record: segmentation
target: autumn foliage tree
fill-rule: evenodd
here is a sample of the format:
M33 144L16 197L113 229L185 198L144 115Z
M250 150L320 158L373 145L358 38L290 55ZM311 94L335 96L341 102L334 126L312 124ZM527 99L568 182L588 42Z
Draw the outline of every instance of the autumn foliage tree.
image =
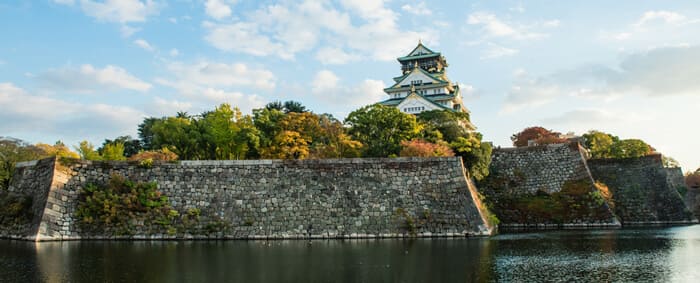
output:
M402 149L400 152L399 156L406 157L437 157L454 156L454 153L450 147L445 144L440 144L428 142L424 140L419 139L415 139L410 141L404 141L401 143Z
M546 129L538 126L526 128L522 131L511 136L511 140L514 146L519 147L523 147L533 145L540 145L562 143L566 142L566 139L560 138L561 133Z

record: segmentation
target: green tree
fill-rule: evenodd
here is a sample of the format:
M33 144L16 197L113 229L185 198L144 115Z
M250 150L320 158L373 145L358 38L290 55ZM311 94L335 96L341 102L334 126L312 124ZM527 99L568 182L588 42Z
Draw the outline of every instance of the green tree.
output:
M153 148L152 143L153 139L153 135L152 128L155 123L164 119L165 118L158 118L150 117L145 119L142 123L138 125L138 133L140 141L141 148L144 150L154 150L157 148Z
M611 158L612 156L611 148L614 143L619 142L619 138L610 134L594 130L592 130L582 136L584 140L584 146L590 150L591 156L593 158Z
M116 143L110 143L105 145L102 149L101 159L107 161L122 161L127 159L124 155L124 153L125 147L123 143L118 142Z
M204 148L200 145L201 137L201 133L196 120L189 118L168 117L154 122L150 129L152 139L151 142L151 148L167 148L177 154L182 160L198 160L203 158L204 154Z
M363 107L350 113L344 123L349 126L348 132L351 137L365 145L364 156L369 157L380 157L397 156L401 149L401 142L413 139L419 136L421 130L421 126L416 120L415 116L401 112L396 108L377 104Z
M428 136L438 137L449 143L457 140L457 138L467 136L471 131L475 130L470 122L470 118L468 113L445 110L434 110L430 111L424 111L417 115L417 120L425 125L424 132L434 131L438 131L439 135L429 133Z
M0 137L0 190L5 190L8 186L15 169L15 163L20 162L34 160L42 158L48 155L46 152L39 148L24 141L16 139Z
M287 101L285 102L284 103L284 112L287 113L300 113L307 112L307 111L306 107L301 104L300 102L294 101Z
M37 143L35 146L39 148L46 153L47 156L51 156L71 158L79 158L79 155L75 152L71 151L62 141L57 141L54 145L50 145L42 143Z
M454 141L450 143L451 148L452 148L457 156L461 156L467 170L474 179L481 180L489 175L489 169L491 161L492 145L489 143L482 142L482 134L474 132L467 135L468 136L459 137Z
M75 147L81 159L88 160L101 160L101 156L99 154L95 149L93 144L89 142L84 140L85 141L81 141L77 147Z
M126 136L120 136L112 140L110 139L105 139L101 147L97 150L100 154L104 154L103 152L105 147L109 144L115 145L119 143L123 144L124 150L123 154L125 157L129 157L138 153L143 150L140 140L132 138L132 137L128 135Z
M611 147L611 154L612 158L628 158L645 156L650 154L653 152L653 148L643 141L638 139L625 139L614 143Z
M233 108L228 104L222 104L213 111L206 113L198 123L202 131L203 143L207 149L207 159L245 159L250 149L256 149L259 145L259 133L255 127L250 116L243 116L238 108Z

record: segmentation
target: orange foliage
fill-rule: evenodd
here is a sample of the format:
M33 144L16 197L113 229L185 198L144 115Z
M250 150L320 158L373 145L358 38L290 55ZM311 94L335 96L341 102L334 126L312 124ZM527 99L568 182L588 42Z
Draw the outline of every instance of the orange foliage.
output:
M409 141L404 141L401 143L402 149L399 156L406 157L431 157L450 156L454 156L454 152L447 145L431 143L420 139L417 139Z
M178 159L178 155L169 150L165 148L161 150L151 151L145 151L141 152L129 157L128 161L140 161L149 159L155 161L173 161Z

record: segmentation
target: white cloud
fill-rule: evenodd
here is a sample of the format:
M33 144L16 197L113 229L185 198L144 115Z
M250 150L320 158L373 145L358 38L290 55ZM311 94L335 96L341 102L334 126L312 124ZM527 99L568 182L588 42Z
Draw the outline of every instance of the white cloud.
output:
M506 23L493 14L485 12L476 12L469 15L467 22L468 24L481 26L483 34L487 37L499 37L515 39L519 40L536 39L542 38L548 36L545 34L528 31L528 28L522 26L518 26Z
M89 64L86 64L79 67L69 67L58 69L51 69L38 75L36 79L46 87L52 90L62 90L89 93L101 91L118 90L124 89L144 92L150 89L151 85L132 75L122 68L117 66L108 65L101 69L96 68Z
M415 15L420 15L427 16L432 15L432 11L426 6L425 2L421 1L414 5L408 4L406 4L402 6L401 7L402 10Z
M129 22L142 22L146 21L147 17L158 13L161 5L153 0L147 0L143 1L137 0L106 0L102 2L87 0L81 0L80 5L84 13L101 21L110 22L126 23ZM61 3L64 4L71 4L73 3ZM65 1L69 2L73 1Z
M316 59L320 62L324 64L332 65L337 64L343 64L360 59L358 55L349 54L339 48L334 48L324 47L319 50L316 54Z
M311 94L315 100L318 100L326 104L339 105L347 109L354 109L366 105L374 103L383 99L386 95L383 90L385 88L383 81L367 79L352 87L345 86L340 83L340 79L332 72L328 70L321 70L316 75L311 85Z
M312 85L312 91L315 93L321 93L329 91L334 89L338 87L339 78L332 72L328 70L322 70L317 73L313 80Z
M148 108L150 116L158 117L172 115L179 111L187 111L192 110L193 106L191 102L187 102L168 99L165 99L161 97L154 97L152 102Z
M265 56L273 54L285 59L289 59L293 58L293 52L287 51L281 43L274 43L265 35L259 34L258 29L258 25L254 23L249 23L240 22L232 24L224 25L209 23L205 23L204 26L209 33L205 36L206 41L218 49L225 51L232 51L245 53L257 56Z
M409 51L419 38L429 43L437 44L436 33L431 30L415 31L399 29L397 21L398 15L384 5L384 1L340 1L345 11L339 10L333 3L308 0L296 5L285 3L266 6L247 15L245 20L232 23L218 23L204 22L203 25L207 32L204 39L219 50L245 53L257 56L277 56L284 59L293 59L296 53L311 51L323 41L333 41L336 51L341 50L346 54L353 54L373 59L386 60L394 59L399 54ZM319 58L328 59L329 50L321 50Z
M134 34L135 33L141 30L141 28L129 27L131 26L126 25L122 25L120 29L120 34L121 32L122 37L127 38Z
M143 119L144 114L137 110L127 107L102 104L85 104L65 101L50 97L34 95L10 83L0 83L0 104L4 111L0 111L0 119L6 122L0 124L0 132L19 137L38 137L53 136L63 139L81 140L92 137L97 138L127 134L135 134L136 125Z
M224 1L220 0L207 0L205 3L205 10L208 15L213 18L219 20L229 17L231 14L231 9Z
M192 64L188 64L177 62L168 64L167 69L172 74L170 78L159 78L155 81L162 85L176 89L179 94L197 102L204 102L209 106L226 102L238 107L245 113L249 113L252 109L264 106L264 99L256 94L246 94L237 90L243 87L250 87L265 90L275 89L275 77L273 73L264 69L252 69L244 64L227 64L204 61Z
M611 101L624 96L639 97L663 97L678 96L697 97L700 92L700 67L695 62L700 61L700 45L691 47L670 47L654 49L649 51L625 55L617 66L612 67L597 65L581 66L573 69L559 71L549 75L536 78L532 78L527 75L520 75L509 93L504 104L503 111L507 112L548 103L563 97L591 98L601 102Z
M193 64L187 64L179 62L170 63L166 68L173 74L175 82L193 84L208 87L234 87L247 86L267 90L275 89L275 76L271 71L263 69L253 69L242 63L227 64L207 61L201 61Z
M545 27L553 28L555 27L559 27L561 23L560 20L548 20L550 21L545 21L542 25Z
M146 40L142 39L138 39L133 41L133 43L139 47L145 50L153 52L155 49L153 46L149 44Z
M637 20L621 30L613 31L605 31L601 33L604 40L613 39L619 41L649 41L655 43L659 42L679 40L685 40L695 34L695 29L689 28L691 25L699 23L700 19L692 19L682 14L675 12L660 10L658 11L648 11L643 13Z
M516 49L509 48L492 43L488 43L488 49L481 54L483 55L479 58L482 59L494 59L502 57L512 56L520 52Z
M169 51L169 55L173 57L175 57L179 56L180 53L179 53L178 49L174 48L173 48Z
M685 16L678 13L666 11L660 10L662 11L648 11L643 14L640 19L633 25L637 27L641 27L651 22L658 21L669 24L676 24L680 23L685 22L686 18Z

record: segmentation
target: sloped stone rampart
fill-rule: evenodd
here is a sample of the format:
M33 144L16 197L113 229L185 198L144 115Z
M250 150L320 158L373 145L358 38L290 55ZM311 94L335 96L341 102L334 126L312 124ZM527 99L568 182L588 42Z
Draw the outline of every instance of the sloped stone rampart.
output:
M24 239L49 240L63 240L93 238L174 238L216 238L239 239L276 238L334 238L490 235L493 230L485 220L485 213L479 204L476 189L468 183L460 158L397 158L393 159L347 159L288 161L276 160L228 161L184 161L177 163L158 163L149 168L124 162L94 162L84 161L56 162L55 168L49 167L24 166L21 170L36 172L19 176L12 189L18 192L38 192L37 198L44 196L43 213L39 213L38 229L34 235L21 234ZM160 191L169 198L172 208L183 214L192 209L202 211L197 225L190 230L181 228L174 234L153 234L136 226L134 234L127 236L92 234L82 231L75 216L80 191L89 184L104 184L115 173L135 182L156 182ZM37 174L53 177L50 183L38 181Z
M615 211L625 226L681 224L697 223L678 192L672 183L673 176L669 176L667 169L662 166L662 156L658 154L638 158L616 159L593 159L588 161L590 171L595 179L606 184L611 191L615 205Z
M53 159L43 159L43 160L23 162L16 164L16 169L7 192L0 192L13 197L27 198L31 200L31 206L26 213L29 217L16 222L12 224L5 223L0 229L0 237L5 238L33 238L37 233L49 194L48 192L53 183L53 174L55 163Z
M479 190L485 195L491 210L501 221L499 227L504 229L533 228L574 228L597 227L620 227L619 222L607 203L601 198L602 194L595 185L586 164L585 153L578 143L569 143L517 148L498 148L493 151L489 176L478 184Z

